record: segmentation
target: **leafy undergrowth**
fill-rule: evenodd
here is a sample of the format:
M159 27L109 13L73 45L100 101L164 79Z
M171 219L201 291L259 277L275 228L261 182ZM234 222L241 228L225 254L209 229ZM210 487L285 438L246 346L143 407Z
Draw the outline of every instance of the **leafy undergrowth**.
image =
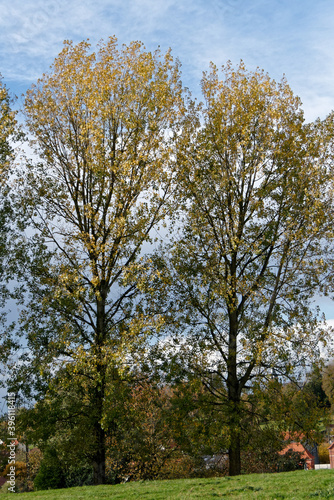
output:
M16 500L86 500L90 499L95 500L103 499L122 500L142 499L149 500L163 500L174 499L185 500L199 499L203 500L210 499L260 499L267 500L322 498L334 498L334 470L319 470L315 471L299 471L275 474L256 474L233 477L201 479L170 480L146 482L135 482L113 486L109 485L99 486L81 487L59 490L52 490L18 494L14 495ZM4 498L13 493L1 496Z

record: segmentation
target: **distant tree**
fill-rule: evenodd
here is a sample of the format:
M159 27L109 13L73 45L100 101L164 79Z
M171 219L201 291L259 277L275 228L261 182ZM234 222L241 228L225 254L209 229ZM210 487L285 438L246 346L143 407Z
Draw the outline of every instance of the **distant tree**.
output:
M172 418L169 389L158 387L157 383L149 381L144 375L135 377L133 373L123 373L122 378L115 369L113 378L108 378L105 390L105 403L102 424L106 431L106 482L121 482L125 477L133 479L150 479L157 478L167 459L173 455L176 448L174 438L175 426L171 424ZM60 460L66 485L75 485L75 481L81 481L84 471L88 472L95 445L92 435L94 428L94 408L89 396L90 389L86 382L60 370L49 387L45 397L36 403L33 408L20 411L18 415L18 430L23 430L30 442L35 442L43 452L52 449Z
M12 162L14 158L13 141L17 136L17 128L16 113L11 108L11 99L8 90L2 81L0 76L0 161L1 175L0 179L2 187L5 180L6 182L12 166Z
M170 402L170 388L160 386L144 377L136 381L129 378L128 383L121 382L111 385L108 391L107 399L109 408L105 415L105 423L114 427L110 435L108 450L108 459L109 467L113 472L114 480L120 481L129 478L133 480L150 480L159 478L161 471L168 460L176 452L176 446L173 436L173 427L170 423L172 409Z
M8 90L4 84L0 74L0 303L1 311L0 315L1 333L1 339L0 343L2 364L5 361L15 343L9 333L5 326L8 309L5 305L7 300L10 296L8 285L9 281L13 280L18 268L16 261L17 252L20 252L20 246L16 245L17 239L21 236L21 232L24 227L24 219L20 219L15 210L15 197L13 196L12 181L15 175L15 146L23 137L16 119L16 113L12 108L14 99L11 98ZM18 299L20 296L20 290L16 290L15 295ZM6 377L1 381L3 386Z
M304 388L308 393L313 394L317 402L317 405L324 408L330 408L330 403L329 398L324 389L325 379L328 371L325 367L325 373L321 366L315 366L312 371L308 374L306 382Z
M334 399L334 363L330 362L323 370L322 379L322 389L327 397L333 409Z

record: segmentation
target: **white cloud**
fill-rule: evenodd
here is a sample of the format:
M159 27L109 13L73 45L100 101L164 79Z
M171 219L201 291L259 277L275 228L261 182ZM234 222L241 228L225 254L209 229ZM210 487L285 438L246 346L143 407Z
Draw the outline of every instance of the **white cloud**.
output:
M128 43L132 40L142 40L149 50L160 44L163 50L171 46L174 54L181 59L185 84L199 93L199 81L203 70L207 69L210 59L220 66L230 59L236 64L242 58L250 68L263 67L273 78L280 79L285 72L292 88L302 98L308 119L325 116L334 105L332 86L334 74L333 34L334 4L329 0L294 2L286 0L255 0L251 2L244 0L126 0L85 0L36 0L13 0L2 6L0 21L0 70L9 86L18 94L47 70L61 49L63 39L72 39L77 42L89 37L93 45L101 39L115 34L121 43Z

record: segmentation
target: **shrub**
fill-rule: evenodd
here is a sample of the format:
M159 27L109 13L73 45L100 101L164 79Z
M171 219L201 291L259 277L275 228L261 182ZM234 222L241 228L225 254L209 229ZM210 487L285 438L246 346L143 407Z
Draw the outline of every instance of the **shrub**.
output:
M26 476L27 470L26 465L24 462L16 461L15 464L15 475L16 479L22 480L26 478ZM11 465L7 463L7 464L3 472L2 471L2 476L6 477L10 470Z
M66 472L65 479L66 487L85 486L94 485L93 476L93 469L92 465L88 464L83 464L79 466L70 466Z
M319 459L320 464L327 464L330 462L329 455L329 449L328 451L329 444L327 443L323 443L318 447L318 451Z
M28 491L29 489L28 483L27 480L27 467L25 462L17 461L15 463L15 472L16 490L22 492ZM6 477L8 473L9 475L11 464L7 464L2 474L2 476Z
M302 458L300 452L289 450L284 455L280 455L277 461L277 472L285 472L292 471L300 469L304 469L305 465L305 459Z
M28 475L29 477L33 482L39 470L43 459L43 453L38 448L34 448L29 452L28 457L29 462L28 463L29 468Z
M158 479L176 479L194 477L197 466L196 460L186 454L179 453L174 456L167 459L162 467L159 472Z
M34 486L36 490L55 489L65 487L65 479L61 464L55 451L55 450L50 449L45 452L44 457L42 461L34 482Z
M257 450L248 450L242 451L241 455L242 463L242 472L246 474L257 473L269 473L276 472L277 468L277 462L279 458L277 451L273 450L266 450L259 449Z

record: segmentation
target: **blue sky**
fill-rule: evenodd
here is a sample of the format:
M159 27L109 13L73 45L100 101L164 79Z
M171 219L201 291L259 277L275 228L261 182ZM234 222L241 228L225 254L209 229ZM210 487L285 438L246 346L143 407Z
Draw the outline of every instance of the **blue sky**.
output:
M50 66L61 49L65 38L77 42L89 38L93 46L100 40L115 34L120 43L128 43L133 40L141 40L149 50L154 50L159 44L163 51L171 47L173 54L182 62L183 83L191 89L194 96L200 97L199 82L203 71L208 69L210 60L219 66L230 60L236 65L242 58L249 69L262 68L274 78L279 79L285 74L294 92L301 97L306 118L309 122L319 116L323 119L334 107L334 2L329 0L217 0L5 0L0 0L0 72L10 91L20 97ZM331 301L321 301L321 307L329 318L334 318L334 308Z
M19 96L46 71L62 48L63 39L70 39L76 42L89 38L93 46L101 39L115 34L121 43L128 43L133 40L141 40L151 51L159 45L164 50L171 46L173 52L182 62L184 84L190 87L194 95L199 96L199 82L203 70L207 70L210 59L219 66L230 59L236 65L242 58L249 69L262 68L274 78L279 79L285 74L294 92L301 97L307 120L312 120L319 116L323 119L334 106L334 3L329 0L207 0L10 0L2 0L0 12L0 71L6 84L12 92Z

